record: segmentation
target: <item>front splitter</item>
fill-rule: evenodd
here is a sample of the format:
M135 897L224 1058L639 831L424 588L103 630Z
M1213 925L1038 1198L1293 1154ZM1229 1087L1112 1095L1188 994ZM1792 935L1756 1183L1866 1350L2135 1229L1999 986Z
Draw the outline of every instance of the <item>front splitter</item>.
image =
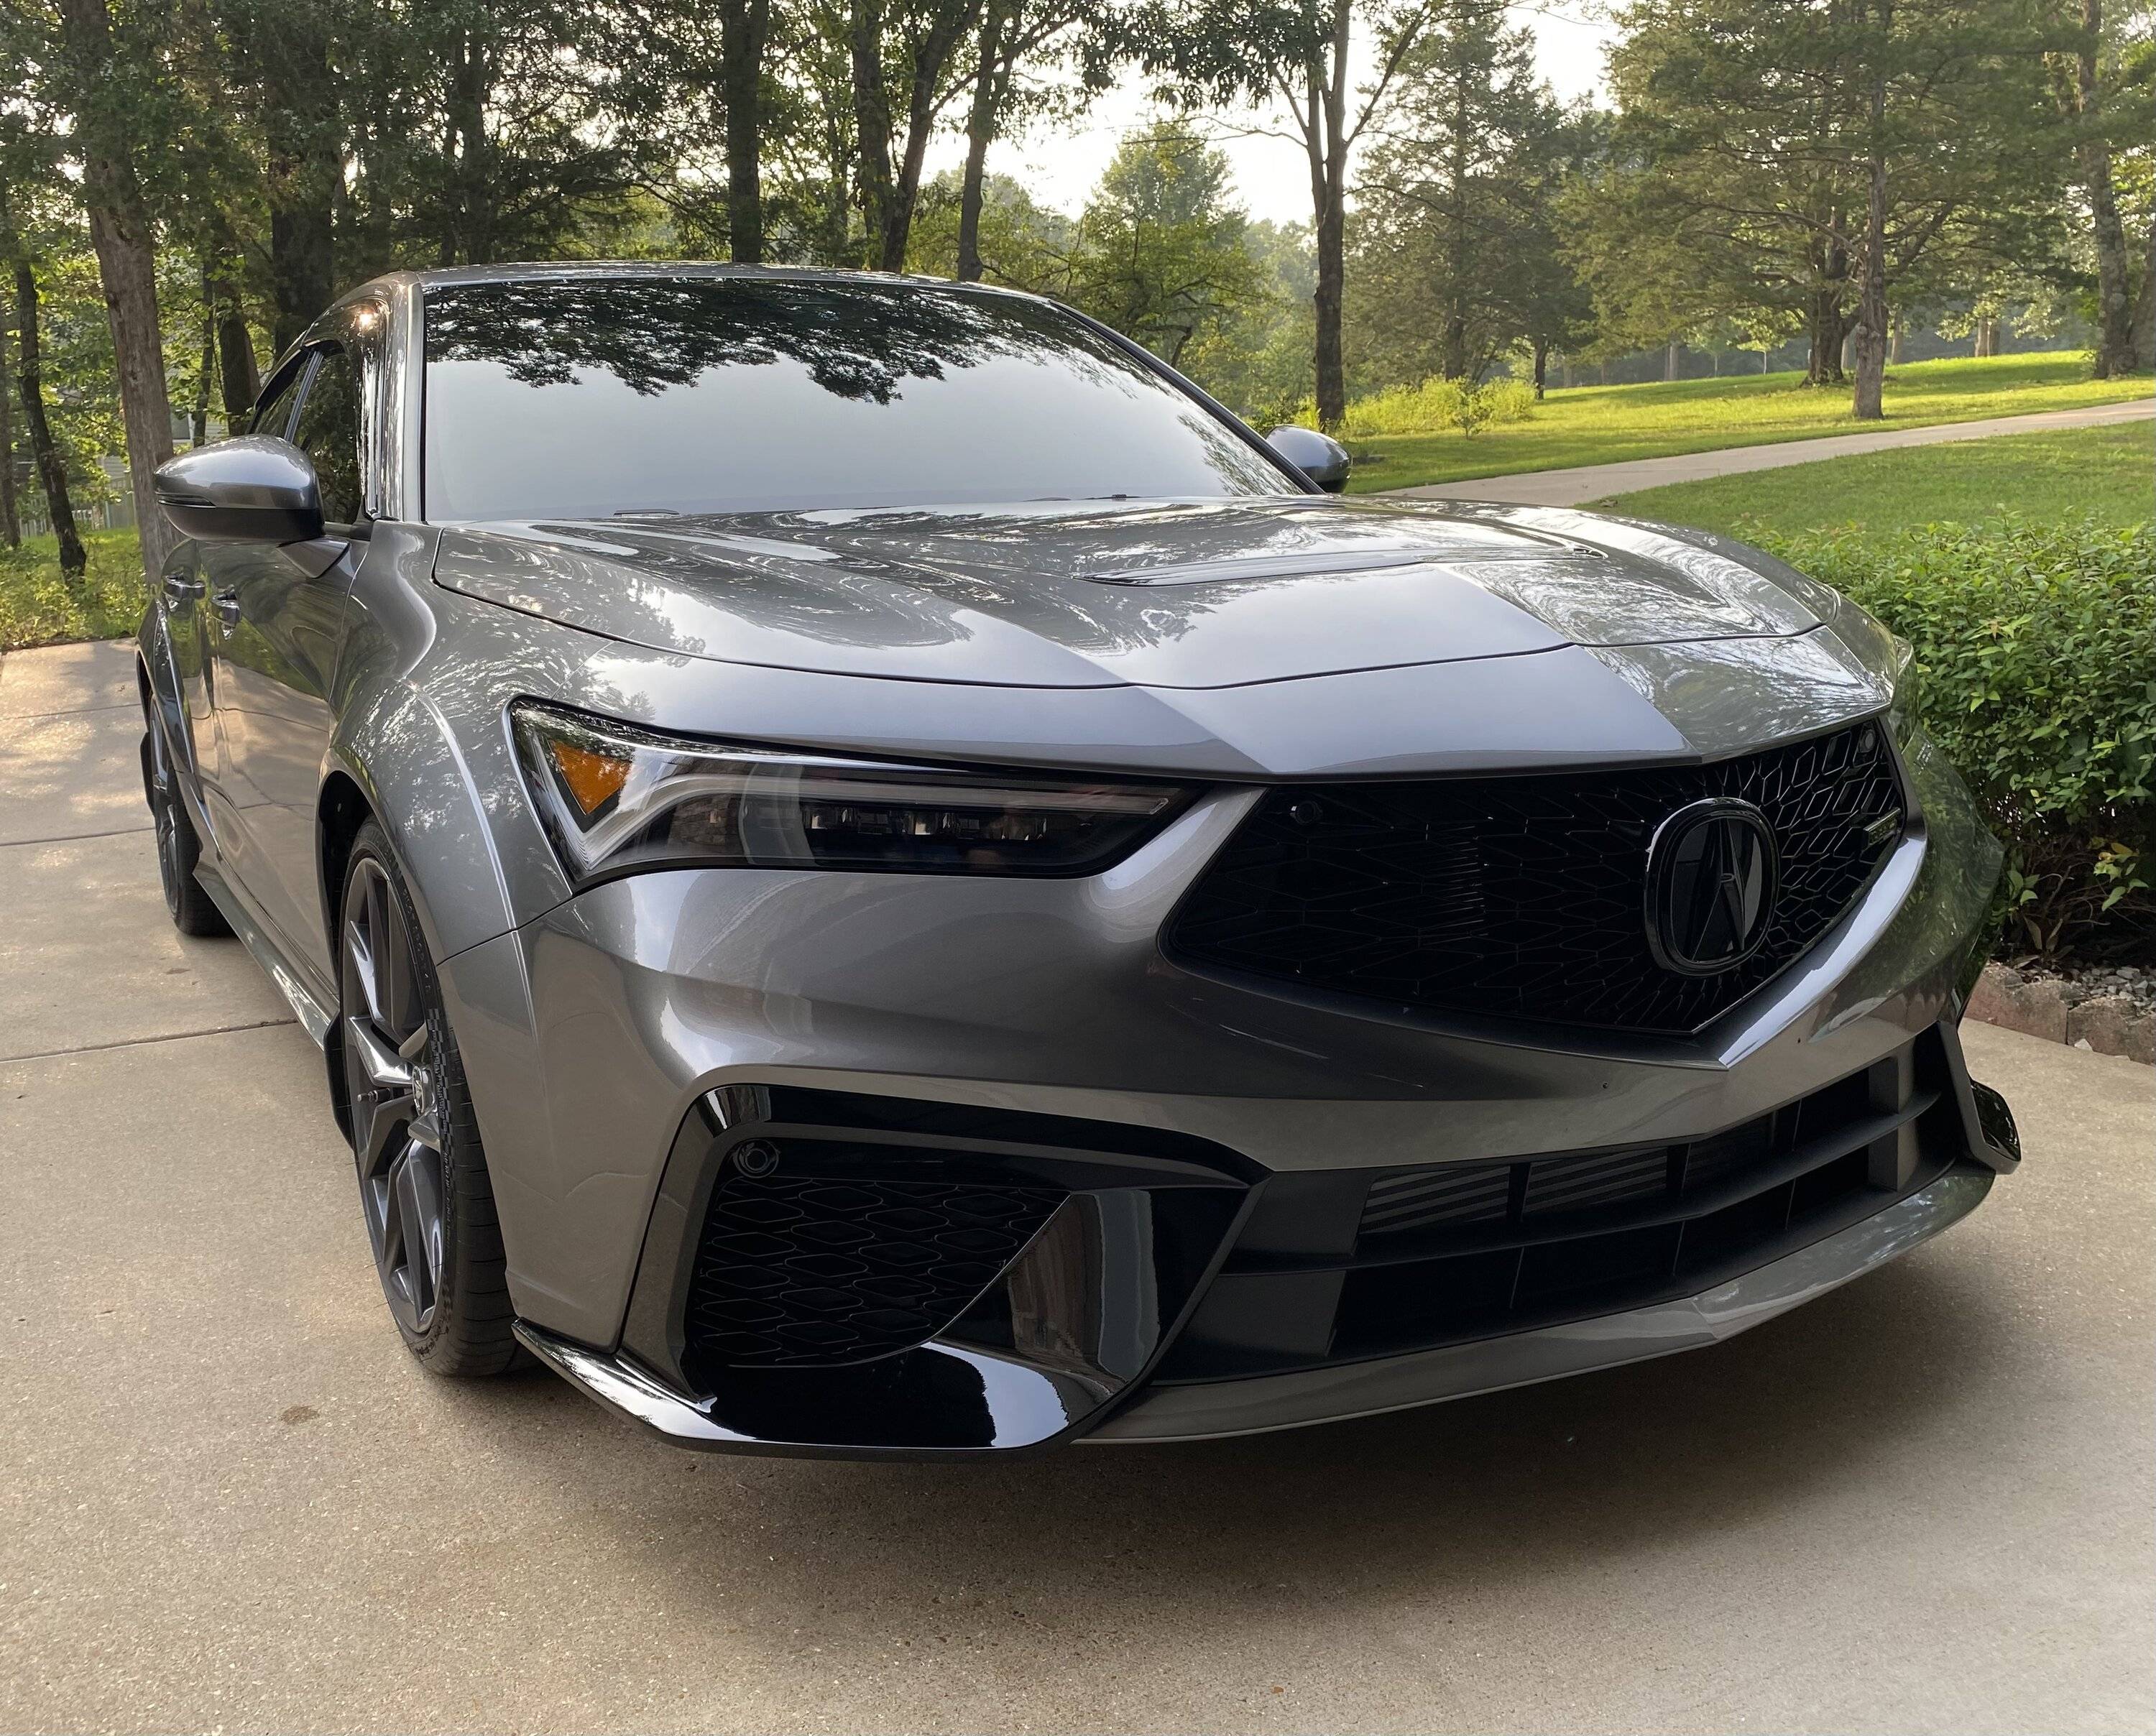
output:
M1152 1386L1081 1438L1087 1443L1139 1443L1224 1437L1377 1415L1613 1367L1715 1344L1808 1302L1886 1263L1958 1222L1984 1199L1994 1178L1991 1170L1964 1160L1928 1185L1868 1218L1757 1269L1695 1295L1625 1312L1394 1357L1246 1379Z

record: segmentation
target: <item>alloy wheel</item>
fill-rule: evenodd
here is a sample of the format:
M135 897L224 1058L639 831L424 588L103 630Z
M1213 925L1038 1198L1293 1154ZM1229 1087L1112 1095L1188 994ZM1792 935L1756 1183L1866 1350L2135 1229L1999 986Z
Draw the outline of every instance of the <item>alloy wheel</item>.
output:
M355 864L346 892L341 937L341 1024L353 1138L365 1215L381 1279L393 1312L408 1334L423 1335L431 1325L441 1288L446 1234L443 1124L430 1027L420 990L413 945L400 899L380 862L362 856Z

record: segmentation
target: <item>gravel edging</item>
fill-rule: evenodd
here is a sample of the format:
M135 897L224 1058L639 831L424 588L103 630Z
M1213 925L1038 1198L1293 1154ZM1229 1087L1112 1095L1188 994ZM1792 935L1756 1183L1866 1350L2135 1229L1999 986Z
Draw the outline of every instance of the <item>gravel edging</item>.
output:
M2070 996L2071 986L2057 977L2029 976L2001 964L1988 964L1970 996L1965 1017L2087 1051L2123 1057L2139 1063L2156 1064L2156 1014L2126 994L2103 994L2079 998Z

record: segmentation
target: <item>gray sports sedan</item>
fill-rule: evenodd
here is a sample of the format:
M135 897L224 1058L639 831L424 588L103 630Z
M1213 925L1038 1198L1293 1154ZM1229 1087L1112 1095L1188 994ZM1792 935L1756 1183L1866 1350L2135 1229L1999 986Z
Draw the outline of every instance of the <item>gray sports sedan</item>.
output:
M490 1375L535 1357L608 1406L681 1446L799 1454L948 1456L1230 1435L1411 1406L1713 1343L1868 1271L1958 1221L2019 1157L2005 1102L1968 1076L1956 1032L2001 860L1959 779L1915 721L1908 648L1833 591L1720 537L1577 512L1341 497L1348 454L1306 429L1260 437L1138 347L1057 305L973 286L829 273L610 264L397 274L345 296L275 367L246 436L183 453L158 473L158 499L182 535L140 632L144 773L171 913L185 934L237 934L318 1041L391 1321L428 1370Z

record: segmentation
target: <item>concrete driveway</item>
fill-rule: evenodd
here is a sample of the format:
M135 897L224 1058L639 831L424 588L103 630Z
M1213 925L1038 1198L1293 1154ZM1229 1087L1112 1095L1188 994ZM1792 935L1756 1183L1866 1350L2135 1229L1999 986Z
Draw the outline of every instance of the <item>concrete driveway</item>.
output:
M1969 1048L2020 1112L2030 1160L1970 1222L1892 1267L1712 1351L1366 1423L1181 1449L1089 1449L1026 1464L895 1467L690 1457L644 1442L546 1375L469 1387L429 1380L408 1360L383 1314L316 1052L233 942L182 941L164 919L132 759L136 722L123 650L19 653L0 665L0 1283L6 1414L0 1458L0 1728L945 1730L2146 1730L2156 1723L2150 1069L1975 1027Z

